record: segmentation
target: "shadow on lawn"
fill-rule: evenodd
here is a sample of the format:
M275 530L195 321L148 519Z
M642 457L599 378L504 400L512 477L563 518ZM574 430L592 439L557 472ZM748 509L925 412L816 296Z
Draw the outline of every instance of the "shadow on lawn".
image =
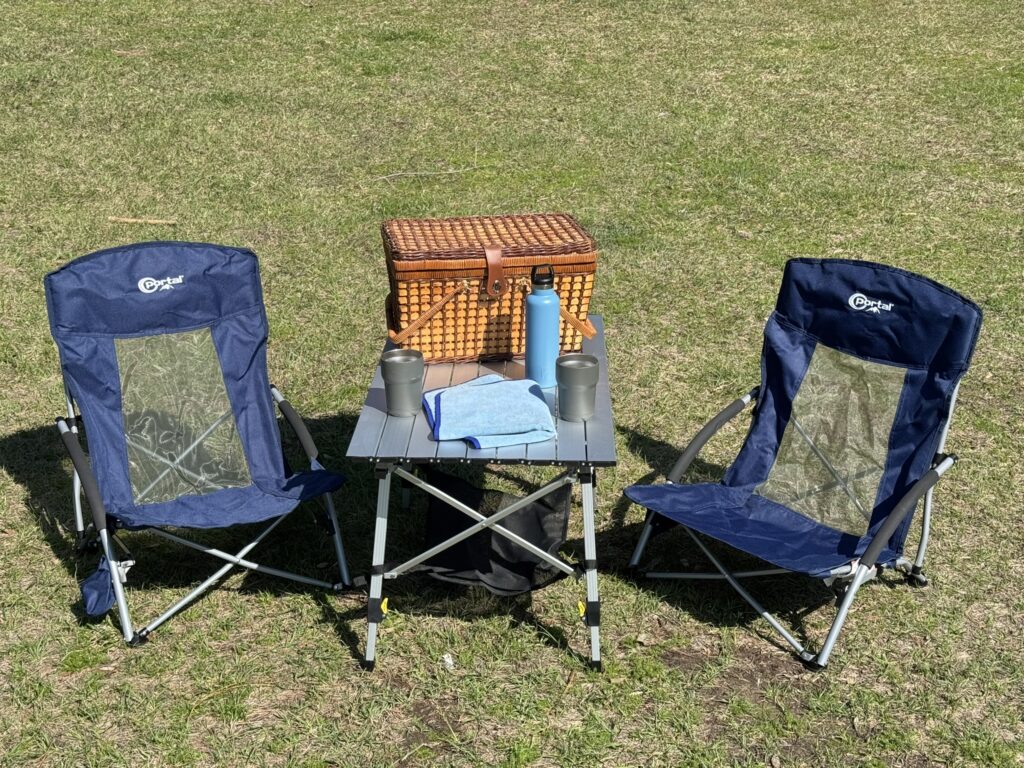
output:
M0 466L28 492L27 506L51 550L72 579L80 579L92 572L98 558L96 551L77 552L75 542L71 465L54 426L46 425L19 431L0 438ZM335 496L352 576L364 574L369 570L377 484L369 464L348 462L344 455L355 424L355 415L339 414L306 420L324 465L345 475L348 482ZM530 595L507 599L473 599L464 588L416 575L388 583L388 590L409 613L454 614L468 617L507 613L514 626L531 626L544 641L577 657L561 628L543 623L532 614ZM125 532L121 536L137 561L129 577L129 606L134 592L148 588L186 589L206 578L222 561L191 552L144 532ZM317 506L311 502L299 509L253 553L257 561L331 581L336 575L332 543L311 513ZM366 614L365 604L346 610L344 601L317 588L246 571L238 590L273 594L310 593L321 607L324 622L331 625L355 658L360 658L365 635L360 625ZM413 554L423 541L423 505L415 503L406 510L399 510L400 493L395 491L389 525L389 555ZM188 532L188 538L228 551L235 551L253 538L261 525ZM305 460L287 425L279 425L291 467L304 467ZM90 621L77 601L69 607L81 622ZM482 484L483 469L468 468L471 479ZM87 524L92 518L83 497L83 511ZM150 616L134 615L134 619L146 621ZM112 612L98 621L114 620Z
M758 617L724 582L649 581L630 572L627 565L643 524L625 523L631 504L620 492L611 511L611 525L597 532L598 561L602 575L624 579L712 626L749 626ZM531 626L542 640L585 663L586 648L571 649L563 628L542 623L532 614L532 593L514 597L496 597L482 591L436 581L420 573L385 583L384 594L405 613L413 615L454 615L469 621L476 616L509 614L515 626ZM785 576L757 582L750 587L766 607L789 624L805 641L804 618L834 599L834 594L820 583L801 576ZM414 494L412 506L399 512L395 493L390 517L388 562L397 562L418 552L422 545L426 494ZM644 563L667 570L713 570L682 530L670 530L652 539ZM621 429L631 453L644 459L651 469L637 482L650 483L661 479L678 456L678 448L629 429ZM333 624L355 658L360 658L363 636L352 627L365 617L362 607L339 613L328 599L321 598L325 620ZM490 475L518 485L524 495L535 487L504 468L487 469L477 465L461 465L453 471L461 478L482 488ZM687 474L688 481L713 481L722 477L724 467L697 460ZM725 556L728 563L741 567L746 562L760 562L724 546L711 546ZM582 538L572 538L562 550L578 563L585 558ZM788 650L775 636L762 634L769 642ZM600 486L601 473L598 469L598 495L607 490ZM577 590L582 599L586 590L581 582ZM579 496L577 492L574 510L579 514Z
M0 465L28 494L27 504L51 550L72 577L81 578L91 572L98 558L95 550L78 553L75 544L71 465L55 427L47 425L20 431L0 438ZM319 449L324 465L345 475L349 481L335 496L349 559L369 558L369 544L363 541L372 524L353 514L346 514L346 509L360 509L373 502L369 495L372 478L366 466L350 464L343 457L355 423L354 415L340 414L306 422ZM258 561L327 580L337 577L332 543L317 519L317 502L303 504L253 553ZM197 552L193 553L144 532L124 532L121 536L137 561L130 574L129 587L137 589L149 586L177 588L192 586L212 573L222 562ZM267 524L258 524L189 532L186 537L228 551L238 551ZM313 591L304 585L247 571L240 588L244 591L280 593ZM293 468L307 467L307 462L287 425L280 425L287 458ZM83 512L87 525L91 520L91 514L83 495ZM78 605L73 607L80 619L85 618Z
M0 466L29 493L28 505L51 549L72 577L80 578L94 568L96 554L75 552L70 466L54 426L40 426L0 438ZM725 584L656 581L633 577L626 567L642 524L624 524L631 504L617 489L609 527L596 534L600 573L629 580L706 623L717 625L748 625L756 616ZM343 457L356 420L352 414L306 420L326 466L346 475L348 482L336 496L352 576L367 573L373 533L376 484L370 465L349 462ZM476 616L508 614L513 626L530 626L543 641L583 661L584 655L571 647L562 628L543 623L532 614L532 594L509 598L479 597L479 591L436 581L421 574L387 583L385 592L400 602L403 611L413 614ZM334 574L332 544L312 515L299 510L257 550L263 563L328 579ZM138 562L131 574L130 587L189 587L209 575L218 561L201 555L181 557L182 549L144 533L128 533L125 537ZM344 610L333 596L297 583L246 572L240 590L276 593L309 592L322 608L323 620L333 627L355 658L360 658L364 637L360 624L365 617L365 606ZM802 634L802 618L833 599L830 591L811 579L784 576L753 588L766 607L788 621ZM422 544L425 506L421 493L408 509L400 509L400 493L394 493L389 525L389 561L417 552ZM670 569L706 569L695 547L679 530L653 539L645 563ZM661 479L678 456L678 448L629 429L622 429L629 451L646 461L651 470L636 482L647 483ZM254 526L197 532L191 537L229 551L241 547L254 536ZM687 475L688 479L714 480L721 476L724 468L698 460ZM286 426L280 427L292 467L304 466L297 443ZM488 471L481 466L461 466L459 476L482 487ZM583 561L583 540L571 539L563 549L578 561ZM501 469L497 474L528 492L530 484ZM597 494L613 492L601 486L599 470ZM72 608L84 620L79 605ZM579 513L578 493L574 508Z
M644 523L624 524L633 503L622 493L612 509L612 527L597 538L603 570L630 580L640 589L647 590L704 622L716 625L749 626L757 617L747 603L724 581L668 580L647 579L627 567ZM799 575L783 575L764 579L747 580L745 584L766 609L782 619L803 643L808 640L804 627L804 618L834 600L836 595L819 581ZM639 566L645 570L716 572L685 532L670 522L660 518ZM626 427L618 427L631 453L643 459L650 469L635 484L661 483L685 447L672 445ZM705 543L733 570L764 567L764 562L725 545L705 538ZM717 482L725 475L726 467L706 462L697 457L682 479L688 483ZM772 633L764 637L780 648L790 649Z

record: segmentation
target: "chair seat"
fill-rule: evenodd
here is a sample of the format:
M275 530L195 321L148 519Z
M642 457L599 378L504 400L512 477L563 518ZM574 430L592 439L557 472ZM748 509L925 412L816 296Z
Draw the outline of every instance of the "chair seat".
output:
M182 496L170 501L108 511L109 515L125 528L166 527L199 528L221 528L236 525L255 523L279 517L291 511L301 502L338 489L345 480L341 475L322 469L315 469L296 473L279 482L253 484L244 487L224 489L203 495Z
M667 483L652 485L634 485L624 491L632 501L685 526L784 569L817 577L826 577L834 569L845 565L861 555L868 545L865 539L821 524L784 506L752 493L752 488L709 483L688 485ZM897 554L885 548L878 562L886 564L896 560Z

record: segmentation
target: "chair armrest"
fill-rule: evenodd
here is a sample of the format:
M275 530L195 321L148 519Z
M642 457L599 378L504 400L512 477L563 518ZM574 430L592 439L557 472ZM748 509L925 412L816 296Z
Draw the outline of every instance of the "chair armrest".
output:
M279 409L298 439L304 451L311 462L317 459L318 451L311 435L301 418L290 404L275 386L271 385L271 393Z
M55 422L60 433L61 439L70 457L75 470L80 478L85 495L92 514L95 528L97 532L106 529L106 513L94 475L87 457L82 449L77 436L72 430L65 417L58 417Z
M736 399L709 421L696 435L686 447L667 476L667 480L672 483L678 483L702 448L719 429L738 414L750 403L759 397L760 389L759 385L740 398Z
M900 500L873 537L859 563L869 568L874 566L882 549L902 522L915 508L918 502L939 480L944 473L955 464L958 459L957 455L942 455L935 457L938 461L926 474L922 476Z

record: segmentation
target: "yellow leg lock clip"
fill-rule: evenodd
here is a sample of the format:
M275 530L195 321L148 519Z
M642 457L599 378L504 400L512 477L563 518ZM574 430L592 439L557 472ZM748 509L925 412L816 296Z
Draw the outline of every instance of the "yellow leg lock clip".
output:
M578 607L580 617L584 624L589 627L596 627L600 625L600 601L588 601L585 603L579 600Z
M371 623L379 623L383 621L388 611L388 598L370 598L368 602L368 621Z

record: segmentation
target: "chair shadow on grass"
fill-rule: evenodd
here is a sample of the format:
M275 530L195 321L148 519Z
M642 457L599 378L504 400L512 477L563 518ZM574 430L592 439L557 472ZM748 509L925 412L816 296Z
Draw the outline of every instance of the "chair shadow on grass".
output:
M95 547L82 553L76 549L71 464L54 425L46 425L27 429L0 437L0 467L27 492L26 504L50 549L72 578L80 580L93 571L98 558ZM334 496L349 559L368 558L369 546L362 541L368 526L356 511L366 506L362 494L368 492L367 467L350 463L343 457L355 423L354 415L342 414L305 420L320 451L321 463L347 477L348 483ZM311 501L301 506L251 554L258 562L326 580L337 580L337 569L332 542L318 519L319 502ZM224 562L198 552L191 552L143 531L118 534L137 559L128 579L130 606L132 591L149 588L187 588L208 577ZM208 530L188 530L184 537L234 553L270 522ZM278 594L314 591L318 588L245 570L238 591ZM279 424L289 465L298 470L309 465L286 423ZM71 607L80 621L89 621L77 601ZM82 506L87 526L91 521L91 513L83 495Z

